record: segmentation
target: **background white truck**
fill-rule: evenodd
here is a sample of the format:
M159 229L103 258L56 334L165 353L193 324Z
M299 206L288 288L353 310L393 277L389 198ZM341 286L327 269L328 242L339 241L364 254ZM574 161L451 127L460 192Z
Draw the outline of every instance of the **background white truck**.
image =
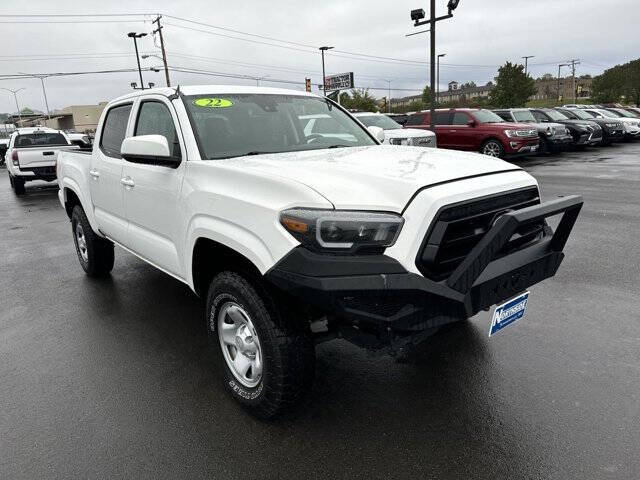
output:
M12 133L9 142L8 148L5 154L5 158L11 186L17 195L25 194L25 183L34 180L52 181L56 179L55 170L58 154L62 148L78 148L73 146L64 132L44 127L34 127L32 128L20 128Z
M101 116L92 153L61 152L58 163L59 197L70 218L79 261L89 276L104 276L113 269L115 243L191 287L195 293L206 299L206 329L219 356L229 392L256 415L269 418L297 401L314 378L314 341L340 336L370 348L400 349L429 335L441 325L465 319L519 293L535 283L554 275L564 256L562 252L583 201L574 195L541 204L536 180L516 166L480 154L380 144L381 129L367 130L346 111L328 99L298 91L234 86L189 86L177 90L164 88L132 93L110 102ZM323 134L305 129L311 119L323 118ZM554 234L544 219L554 215L562 217Z

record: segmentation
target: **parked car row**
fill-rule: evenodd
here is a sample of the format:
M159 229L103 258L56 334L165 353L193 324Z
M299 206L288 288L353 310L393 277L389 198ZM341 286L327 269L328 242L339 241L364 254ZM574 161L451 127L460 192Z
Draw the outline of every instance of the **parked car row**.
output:
M640 138L640 111L636 112L632 107L624 108L611 107L601 108L577 108L566 106L558 108L516 108L491 110L466 108L436 109L434 119L434 128L438 147L461 150L474 151L500 158L510 158L538 153L545 154L589 146L608 145L616 141ZM431 126L431 116L429 110L410 114L405 125L405 129L429 130Z

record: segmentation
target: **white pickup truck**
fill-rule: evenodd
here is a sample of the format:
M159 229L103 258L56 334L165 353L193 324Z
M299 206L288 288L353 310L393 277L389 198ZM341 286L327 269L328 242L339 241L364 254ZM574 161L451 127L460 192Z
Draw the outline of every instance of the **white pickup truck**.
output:
M56 179L55 170L58 155L61 149L78 147L73 146L65 133L54 129L43 127L34 127L32 128L20 128L13 132L9 140L9 144L5 156L10 183L16 195L21 195L25 193L25 182L35 180L53 181Z
M532 285L554 275L564 256L563 250L583 201L574 195L541 203L537 182L519 167L479 154L419 147L381 145L383 129L365 127L333 101L300 91L236 86L190 86L176 89L162 88L132 93L110 102L101 116L92 153L62 152L58 160L59 198L70 219L80 265L91 276L107 276L114 266L114 243L186 284L206 301L206 327L213 346L217 350L230 393L257 416L270 417L296 402L312 381L315 367L314 342L339 336L367 348L397 350L423 338L444 324L460 321L519 294ZM304 131L310 118L323 118L323 134ZM545 220L552 215L560 218L555 234ZM524 302L506 313L524 310Z

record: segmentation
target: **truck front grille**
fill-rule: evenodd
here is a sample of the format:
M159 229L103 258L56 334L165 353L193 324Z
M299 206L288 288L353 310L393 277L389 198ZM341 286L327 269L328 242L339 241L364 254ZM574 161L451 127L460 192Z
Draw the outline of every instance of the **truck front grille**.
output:
M416 260L417 267L425 277L438 281L446 279L459 265L490 229L499 216L509 211L517 210L540 203L538 188L533 187L481 198L446 206L438 212L426 235ZM545 221L525 226L518 230L498 255L505 255L537 241L544 235Z

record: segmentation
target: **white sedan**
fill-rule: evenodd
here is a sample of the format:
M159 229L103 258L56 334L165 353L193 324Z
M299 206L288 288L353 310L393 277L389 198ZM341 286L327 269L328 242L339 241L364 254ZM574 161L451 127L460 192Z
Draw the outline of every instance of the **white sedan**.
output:
M436 147L436 135L432 132L428 130L409 128L404 128L399 124L386 115L379 113L362 112L353 114L359 121L367 127L381 127L384 131L385 137L383 143L395 145L403 145L425 147Z

